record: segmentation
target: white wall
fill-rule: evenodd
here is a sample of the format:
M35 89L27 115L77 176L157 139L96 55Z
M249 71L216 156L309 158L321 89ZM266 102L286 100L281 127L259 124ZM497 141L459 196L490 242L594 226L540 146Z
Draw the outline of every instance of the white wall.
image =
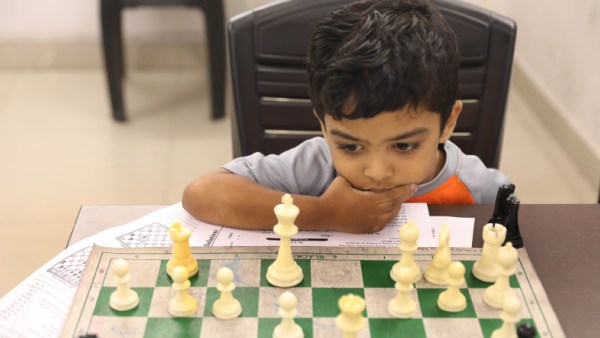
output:
M0 43L47 43L51 42L62 43L96 43L99 38L99 0L0 0ZM123 22L123 28L127 35L128 41L196 40L200 41L204 39L203 29L204 23L201 12L183 7L165 7L161 8L141 7L124 10ZM226 15L231 16L269 1L270 0L224 0L225 4Z
M542 1L524 0L468 0L514 19L517 23L517 44L515 52L515 63L541 91L549 102L563 117L564 127L572 129L595 154L597 164L600 159L600 65L598 61L600 53L600 2L596 0L546 0ZM600 172L596 172L596 177L600 176Z

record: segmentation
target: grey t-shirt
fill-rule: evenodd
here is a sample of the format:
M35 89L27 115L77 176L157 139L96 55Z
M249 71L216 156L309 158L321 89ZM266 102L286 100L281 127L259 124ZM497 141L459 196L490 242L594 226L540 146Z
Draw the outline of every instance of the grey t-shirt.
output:
M330 150L325 140L321 137L315 137L279 155L265 155L257 153L235 159L222 167L238 175L244 176L266 187L279 191L302 195L319 196L327 189L336 175L332 162ZM494 204L499 185L511 183L502 173L495 169L486 168L479 158L473 155L466 155L453 143L448 141L443 145L446 153L446 161L440 173L431 181L420 185L414 196L416 197L434 190L448 180L452 175L456 175L468 188L476 204Z

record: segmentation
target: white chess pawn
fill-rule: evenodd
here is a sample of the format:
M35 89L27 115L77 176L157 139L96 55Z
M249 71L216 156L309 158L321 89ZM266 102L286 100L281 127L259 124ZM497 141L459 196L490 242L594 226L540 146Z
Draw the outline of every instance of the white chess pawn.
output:
M459 312L464 310L467 306L466 297L460 292L460 287L464 282L465 267L462 263L457 261L452 263L448 269L448 289L439 295L437 303L439 308L448 312Z
M513 295L506 297L503 304L503 309L500 316L503 321L503 325L492 333L491 338L517 338L516 324L519 319L519 315L522 309L522 305L518 298Z
M291 237L297 233L298 229L294 222L299 213L299 208L293 204L293 199L290 194L285 194L282 198L282 203L276 206L274 210L276 216L278 220L278 224L274 226L274 231L280 238L280 245L276 259L268 268L266 276L267 281L271 284L280 287L291 287L299 284L303 279L303 273L301 268L293 259L291 248Z
M514 291L510 288L509 280L510 276L514 274L515 270L515 266L518 260L518 251L513 247L511 242L507 242L503 247L498 250L497 255L496 265L495 265L498 276L495 283L487 288L484 294L484 298L485 303L494 308L498 309L502 309L505 297L512 295L514 295Z
M499 224L490 224L485 225L482 232L483 241L484 241L482 252L479 260L474 265L472 271L473 275L478 279L485 282L495 282L497 275L495 264L498 251L502 244L505 240L507 231L503 225Z
M450 231L448 224L444 224L440 230L439 234L440 234L438 247L434 256L428 267L426 269L424 273L424 278L431 284L443 286L447 285L447 272L448 268L452 262L451 257L449 241Z
M227 267L223 267L218 270L216 278L217 278L217 288L221 293L220 298L213 303L212 312L218 319L231 319L237 317L241 314L242 310L240 302L232 296L232 292L235 288L233 271Z
M112 264L112 269L116 277L116 282L117 286L115 291L110 296L109 304L111 308L117 311L126 311L135 308L139 303L139 298L136 292L129 288L128 284L131 278L127 261L121 259L117 259Z
M388 312L392 315L399 318L409 318L415 316L417 309L416 303L411 296L411 292L414 288L411 279L412 279L412 275L409 269L401 267L397 275L398 280L396 282L395 287L397 291L397 296L388 303Z
M273 334L273 338L303 338L304 334L301 327L293 321L297 313L297 301L296 297L293 293L286 291L278 298L279 308L278 313L282 318L281 323L275 327Z
M173 270L179 266L185 267L191 277L198 273L198 265L197 260L192 256L189 240L191 233L189 229L182 227L180 222L173 222L169 228L169 234L172 240L172 256L167 265L167 274L172 277Z
M390 275L393 280L397 282L397 274L400 268L406 268L410 269L413 283L415 283L419 281L421 277L421 272L419 268L415 263L413 254L418 248L417 242L419 235L419 228L409 219L408 222L401 227L399 231L399 236L400 240L399 247L402 253L399 262L395 263L390 272Z
M365 301L360 296L352 294L348 294L343 296L339 299L338 304L341 313L336 317L336 324L343 333L343 338L355 338L358 332L366 326L366 320L362 315L362 313L365 308Z
M188 278L188 273L184 266L177 266L172 273L172 280L173 278L172 288L175 292L175 296L169 301L168 308L168 312L175 317L188 317L194 315L197 310L197 302L189 293L189 289L191 284Z

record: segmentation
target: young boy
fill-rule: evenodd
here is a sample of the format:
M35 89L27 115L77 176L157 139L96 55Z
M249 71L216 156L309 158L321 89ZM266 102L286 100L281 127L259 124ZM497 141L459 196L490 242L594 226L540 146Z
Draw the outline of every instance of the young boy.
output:
M236 159L214 172L201 177L187 186L182 197L183 208L199 219L214 224L250 229L271 229L276 222L273 209L285 192L293 194L294 202L301 211L295 223L303 230L334 230L355 233L365 233L379 231L396 215L404 202L424 202L437 204L494 203L498 187L509 182L500 172L486 168L477 157L464 155L456 145L449 141L462 107L458 97L458 53L456 37L436 8L424 0L366 0L352 3L333 12L317 25L309 52L308 65L310 95L315 115L319 120L324 138L313 138L282 154L265 156L259 153Z

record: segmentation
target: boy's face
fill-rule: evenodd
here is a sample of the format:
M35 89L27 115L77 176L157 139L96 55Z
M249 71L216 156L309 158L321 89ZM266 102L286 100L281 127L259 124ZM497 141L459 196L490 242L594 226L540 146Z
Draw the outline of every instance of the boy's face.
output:
M462 106L461 102L457 101L444 128L440 131L440 115L423 109L413 109L405 108L395 111L383 112L371 118L333 120L332 116L326 115L321 123L322 132L331 150L334 167L339 174L351 183L353 187L360 190L383 191L402 185L413 183L424 184L437 176L445 161L445 154L438 150L438 144L446 141L452 133Z

